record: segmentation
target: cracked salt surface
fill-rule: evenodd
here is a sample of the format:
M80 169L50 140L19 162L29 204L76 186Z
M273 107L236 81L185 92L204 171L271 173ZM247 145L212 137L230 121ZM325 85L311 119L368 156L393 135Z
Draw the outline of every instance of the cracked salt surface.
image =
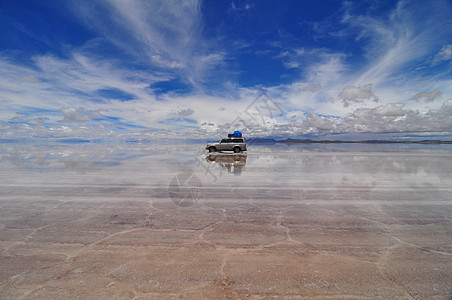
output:
M107 144L59 145L0 144L0 299L108 298L135 299L212 298L263 299L272 298L295 299L449 299L452 289L452 147L448 145L301 145L251 146L245 157L216 155L214 160L201 151L203 144L177 145L172 144L118 145ZM169 195L170 182L179 175L188 173L199 177L195 195L190 185L180 187L177 194L192 200L193 206L178 206Z

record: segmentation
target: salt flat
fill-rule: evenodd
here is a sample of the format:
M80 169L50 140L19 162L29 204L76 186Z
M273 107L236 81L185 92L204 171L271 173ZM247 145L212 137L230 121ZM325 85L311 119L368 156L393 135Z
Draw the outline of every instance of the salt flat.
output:
M125 299L226 298L249 299L449 299L452 291L452 145L366 145L356 144L250 145L248 154L204 153L202 143L106 143L0 144L0 299L7 299L88 299L111 298Z

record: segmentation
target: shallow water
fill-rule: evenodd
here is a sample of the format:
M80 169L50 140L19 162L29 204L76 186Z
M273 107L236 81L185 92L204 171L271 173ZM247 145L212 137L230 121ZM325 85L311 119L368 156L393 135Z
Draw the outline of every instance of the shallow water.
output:
M452 145L358 144L298 144L250 145L247 153L206 153L203 143L130 143L116 144L104 143L0 144L0 297L25 298L85 297L202 298L229 297L258 299L268 297L312 297L446 299L452 289L452 199Z

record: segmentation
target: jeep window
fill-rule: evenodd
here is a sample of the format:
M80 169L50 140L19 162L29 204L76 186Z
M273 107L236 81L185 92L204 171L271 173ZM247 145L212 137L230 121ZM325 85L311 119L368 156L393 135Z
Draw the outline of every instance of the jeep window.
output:
M244 143L243 137L242 139L238 138L235 139L223 139L219 142L222 143Z

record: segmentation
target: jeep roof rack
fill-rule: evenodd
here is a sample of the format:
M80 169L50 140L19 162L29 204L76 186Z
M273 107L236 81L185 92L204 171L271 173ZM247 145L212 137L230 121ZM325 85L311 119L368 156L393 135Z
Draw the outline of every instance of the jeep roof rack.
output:
M242 137L242 133L239 131L235 131L231 134L228 134L228 138L238 138Z

